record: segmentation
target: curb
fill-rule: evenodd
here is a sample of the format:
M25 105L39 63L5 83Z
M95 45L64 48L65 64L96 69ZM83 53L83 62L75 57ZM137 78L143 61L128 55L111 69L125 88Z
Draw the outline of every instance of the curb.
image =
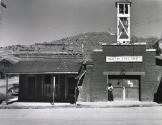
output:
M0 105L0 109L50 109L65 108L124 108L139 107L155 107L162 106L162 104L150 105L152 104L142 105L143 104L139 105L135 104L129 105L105 105L101 106L97 105L86 105L78 104L74 105L76 104L73 104L69 105L59 105L43 106L27 106L23 105L25 106L13 105Z

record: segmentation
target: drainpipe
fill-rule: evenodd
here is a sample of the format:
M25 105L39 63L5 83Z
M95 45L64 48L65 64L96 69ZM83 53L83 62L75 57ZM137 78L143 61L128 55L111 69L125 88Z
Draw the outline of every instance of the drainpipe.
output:
M53 78L53 87L52 91L53 89L52 94L52 105L54 105L55 97L55 75Z
M6 83L6 105L8 105L8 74L5 75Z
M75 88L75 104L76 106L77 98L77 93L78 89L77 91L78 87L78 83L77 81L77 86Z

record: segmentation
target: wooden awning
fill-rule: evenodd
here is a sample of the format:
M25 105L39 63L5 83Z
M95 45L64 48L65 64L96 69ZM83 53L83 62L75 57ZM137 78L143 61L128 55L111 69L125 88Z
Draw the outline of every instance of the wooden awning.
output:
M9 74L78 74L80 68L82 64L83 63L74 60L68 59L35 59L33 60L22 60L17 63L14 65L7 68L6 71Z

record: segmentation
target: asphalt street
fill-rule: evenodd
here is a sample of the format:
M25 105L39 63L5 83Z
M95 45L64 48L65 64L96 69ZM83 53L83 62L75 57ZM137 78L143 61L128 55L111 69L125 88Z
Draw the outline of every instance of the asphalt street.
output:
M0 125L162 125L162 106L157 106L155 107L139 107L119 108L66 108L46 109L0 109Z

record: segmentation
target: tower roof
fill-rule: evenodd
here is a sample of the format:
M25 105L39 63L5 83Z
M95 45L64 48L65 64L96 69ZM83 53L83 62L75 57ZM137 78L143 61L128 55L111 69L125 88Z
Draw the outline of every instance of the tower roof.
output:
M116 0L117 3L131 3L131 0Z
M116 0L115 5L116 7L117 5L117 3L129 3L131 6L131 0Z

